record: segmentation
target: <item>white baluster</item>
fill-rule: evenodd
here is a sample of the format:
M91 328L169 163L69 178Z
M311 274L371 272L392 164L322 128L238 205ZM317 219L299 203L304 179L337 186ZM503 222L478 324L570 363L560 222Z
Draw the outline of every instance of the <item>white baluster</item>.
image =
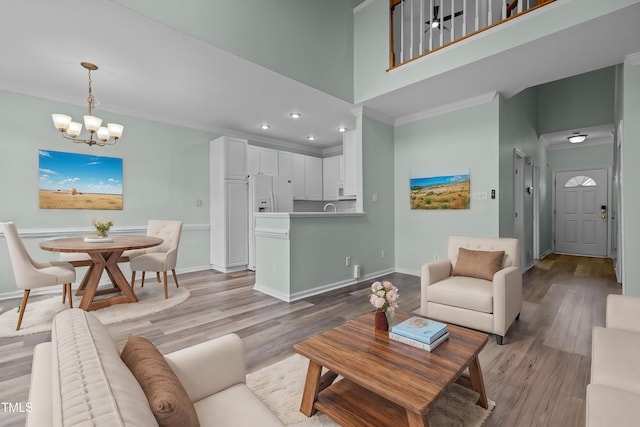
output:
M480 12L479 4L479 0L475 0L475 17L474 21L475 25L474 31L478 31L479 30L480 18L479 12Z
M451 41L452 41L456 40L455 33L455 26L454 24L455 18L454 14L455 16L454 0L451 0L451 18L450 22L451 32Z
M402 0L400 6L400 64L404 63L404 0Z
M432 26L434 17L433 12L433 0L430 0L429 14L430 18L429 20L429 24L431 27L429 31L429 51L433 50L433 28Z
M467 0L463 0L463 5L462 12L463 10L462 19L462 37L466 36L467 34L467 21L466 17L468 16Z
M414 35L414 0L410 0L410 50L409 59L413 58L415 56L414 43L415 36Z
M502 6L501 8L502 12L501 11L502 18L500 19L505 20L507 17L507 5L506 0L502 0Z
M425 31L423 26L425 25L424 12L424 4L426 0L420 0L420 17L419 34L420 38L419 45L419 53L420 55L424 53L424 37Z
M444 13L444 0L441 0L440 5L439 18L439 27L438 27L440 35L439 40L439 47L442 47L444 43L444 28L443 30L444 25L443 21Z

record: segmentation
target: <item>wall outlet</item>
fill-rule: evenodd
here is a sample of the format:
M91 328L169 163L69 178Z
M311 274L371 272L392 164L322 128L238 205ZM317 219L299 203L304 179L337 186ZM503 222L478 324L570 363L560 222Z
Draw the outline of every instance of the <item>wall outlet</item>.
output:
M373 193L372 196L372 202L378 202L378 195L377 193Z
M438 254L435 254L433 255L434 261L439 261L439 256Z
M346 256L345 259L345 265L348 266L350 265L351 261L350 256Z
M383 249L381 252L381 258L384 258L385 256L385 252Z

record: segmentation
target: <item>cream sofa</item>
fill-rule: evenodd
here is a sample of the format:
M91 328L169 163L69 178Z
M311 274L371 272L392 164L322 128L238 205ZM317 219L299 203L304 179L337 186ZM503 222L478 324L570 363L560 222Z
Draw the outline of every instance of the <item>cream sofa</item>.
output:
M606 327L597 327L593 328L591 375L590 383L587 387L586 402L586 427L609 426L623 427L628 426L638 426L640 422L640 298L609 294L606 300Z
M435 319L495 334L497 342L500 346L512 322L519 317L522 307L522 275L519 265L519 247L517 238L491 238L456 236L450 236L448 240L448 259L423 265L421 272L421 299L420 314ZM501 265L498 263L492 273L485 279L454 274L457 266L459 253L461 247L470 251L494 252L504 251ZM483 266L469 266L474 270L483 270Z
M79 309L70 309L58 314L53 321L51 342L35 346L29 400L33 409L27 415L27 426L66 426L75 425L108 426L149 426L158 425L143 390L120 357L120 353L106 328L94 316ZM231 334L166 355L166 360L181 382L194 405L200 426L284 426L281 422L245 384L245 371L242 342L237 335Z

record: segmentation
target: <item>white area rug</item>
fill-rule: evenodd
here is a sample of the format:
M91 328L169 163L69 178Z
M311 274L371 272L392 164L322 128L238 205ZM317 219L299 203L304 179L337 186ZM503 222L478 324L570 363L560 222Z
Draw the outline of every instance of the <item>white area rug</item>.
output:
M309 418L299 412L299 407L308 364L308 359L296 354L253 373L247 375L247 384L271 409L287 426L294 427L339 426L325 414L317 413ZM455 383L448 392L436 402L433 408L429 411L428 420L430 427L480 427L495 406L495 402L489 400L489 409L485 410L476 404L478 394Z
M164 299L164 285L153 282L145 284L144 289L137 285L134 290L139 301L136 303L118 304L91 312L104 324L111 324L142 317L154 313L166 310L183 302L190 296L189 290L183 287L177 288L171 282L169 288L169 299ZM50 331L53 319L56 314L68 308L68 302L63 304L61 294L38 301L28 301L20 331L15 330L18 317L17 306L0 314L0 337L20 336L43 332ZM73 300L73 307L79 307L81 298L74 295Z

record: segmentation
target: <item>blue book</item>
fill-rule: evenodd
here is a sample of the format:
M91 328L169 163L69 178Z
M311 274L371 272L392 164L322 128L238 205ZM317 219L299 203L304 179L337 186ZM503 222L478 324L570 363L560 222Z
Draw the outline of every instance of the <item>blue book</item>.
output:
M391 328L391 332L409 338L420 341L429 345L447 332L446 324L416 316L415 316L395 325Z

